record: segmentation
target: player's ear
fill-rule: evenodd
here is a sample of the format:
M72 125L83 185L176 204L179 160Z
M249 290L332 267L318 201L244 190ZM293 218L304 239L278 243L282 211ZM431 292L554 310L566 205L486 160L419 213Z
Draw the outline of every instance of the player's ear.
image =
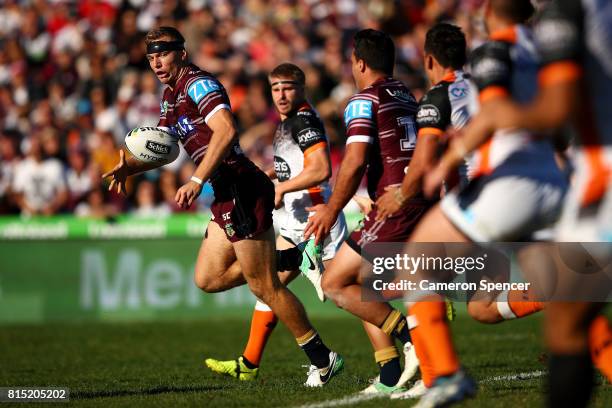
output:
M429 54L426 58L426 66L428 70L432 70L433 68L434 63L433 62L433 57L430 55Z
M364 60L363 59L359 59L357 62L359 70L361 73L365 72L366 68L366 65Z
M188 55L186 50L183 49L181 52L181 59L182 61L186 61L188 59Z

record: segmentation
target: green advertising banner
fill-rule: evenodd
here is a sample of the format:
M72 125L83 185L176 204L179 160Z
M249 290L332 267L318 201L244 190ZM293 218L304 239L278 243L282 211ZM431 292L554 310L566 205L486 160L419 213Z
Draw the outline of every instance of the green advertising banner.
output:
M199 290L193 282L193 270L201 240L208 219L204 216L189 216L158 220L123 220L111 225L97 221L82 221L66 218L28 221L18 226L19 219L3 220L0 227L0 324L32 322L88 320L142 320L210 318L219 315L241 315L248 316L255 300L246 286L215 294L207 294ZM318 301L314 289L307 280L300 277L289 287L301 298L309 312L313 314L342 313L330 302L323 304ZM36 234L47 239L33 239ZM59 239L59 231L67 234ZM54 230L58 237L51 237Z
M140 218L127 215L119 216L110 220L100 220L84 218L77 218L68 215L64 216L21 218L16 216L0 216L0 241L61 240L103 240L126 239L143 240L174 238L201 238L211 217L210 213L202 214L179 214L161 218ZM361 213L345 213L349 230L353 230L362 217Z
M210 214L179 214L164 218L139 218L127 216L119 216L111 220L101 220L82 218L76 218L72 216L37 217L31 218L9 217L0 217L0 241L7 240L68 240L81 239L101 240L124 239L159 239L179 237L187 237L202 238L207 223L210 219Z

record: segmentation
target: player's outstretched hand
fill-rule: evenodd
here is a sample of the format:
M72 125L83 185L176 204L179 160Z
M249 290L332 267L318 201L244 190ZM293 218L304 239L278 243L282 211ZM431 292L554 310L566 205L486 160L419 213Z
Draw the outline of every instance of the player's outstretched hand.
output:
M200 194L203 186L193 181L189 181L177 190L177 192L175 196L175 200L181 208L189 208L190 206Z
M401 210L402 206L400 202L396 198L396 190L399 188L388 186L385 188L386 192L379 197L376 202L376 221L383 220L395 213Z
M118 164L110 171L102 175L103 179L107 177L112 177L108 190L112 191L115 186L117 190L117 193L121 193L126 195L126 180L129 175L128 166L125 157L125 152L121 148L119 151L120 158Z
M330 231L336 221L338 214L325 204L319 204L312 207L307 207L306 210L310 212L314 212L314 214L309 217L308 222L304 231L304 237L307 241L313 233L315 237L315 245L322 243L329 234Z

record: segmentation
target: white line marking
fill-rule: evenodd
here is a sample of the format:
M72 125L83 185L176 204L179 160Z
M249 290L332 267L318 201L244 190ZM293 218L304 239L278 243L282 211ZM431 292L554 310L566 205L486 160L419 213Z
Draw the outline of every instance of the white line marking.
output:
M548 372L541 370L531 371L533 372L520 373L511 375L497 376L486 378L478 382L485 383L505 381L515 381L532 379L541 377L545 376Z
M341 406L346 405L350 405L369 400L376 398L384 397L386 395L374 394L359 394L355 395L350 395L343 398L332 400L323 401L319 403L307 404L303 405L297 408L321 408Z
M324 401L316 403L302 405L296 408L323 408L350 405L369 400L382 397L386 397L388 395L374 394L359 394L355 395L351 395L338 399ZM548 373L542 370L536 370L536 371L520 373L515 374L489 377L478 381L480 383L488 383L506 381L520 381L543 377Z

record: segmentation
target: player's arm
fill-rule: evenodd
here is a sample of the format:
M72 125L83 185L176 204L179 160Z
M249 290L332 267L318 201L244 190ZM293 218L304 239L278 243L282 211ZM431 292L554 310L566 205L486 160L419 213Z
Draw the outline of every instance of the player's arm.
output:
M194 172L193 177L202 181L202 183L197 182L192 179L178 190L175 197L176 202L182 207L189 207L192 203L199 195L201 191L203 182L206 182L227 155L237 134L235 123L232 115L229 109L219 109L208 119L207 124L213 132L206 152L202 160Z
M275 204L278 209L285 193L308 189L317 186L331 177L331 164L325 141L313 146L314 150L306 151L304 155L304 168L298 175L290 179L280 183L276 187L276 193Z
M315 211L314 215L310 217L304 233L306 240L313 234L317 243L322 241L329 233L339 214L346 205L356 193L367 167L367 160L370 144L366 143L355 142L351 143L346 146L345 154L338 173L332 194L327 204L321 204L306 209L309 211Z

